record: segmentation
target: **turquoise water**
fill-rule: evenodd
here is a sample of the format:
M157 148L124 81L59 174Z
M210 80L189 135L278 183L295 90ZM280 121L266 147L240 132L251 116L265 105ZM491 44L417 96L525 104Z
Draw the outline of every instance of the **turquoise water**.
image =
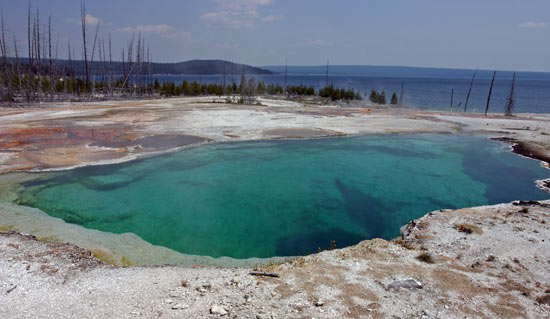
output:
M255 257L287 256L310 253L328 247L332 239L340 247L354 244L364 239L377 237L390 238L397 236L400 226L435 209L456 208L512 201L546 199L549 195L535 187L534 180L550 177L550 173L537 162L507 152L507 145L477 137L445 135L377 135L351 138L249 142L206 145L174 153L116 165L88 167L65 172L49 173L46 177L24 183L17 203L39 208L52 216L89 228L116 233L133 232L152 244L168 247L186 254L242 258Z

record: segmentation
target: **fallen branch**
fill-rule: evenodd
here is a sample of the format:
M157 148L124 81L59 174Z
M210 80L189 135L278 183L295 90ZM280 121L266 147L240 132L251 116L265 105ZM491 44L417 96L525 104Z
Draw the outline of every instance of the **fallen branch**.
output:
M257 276L261 276L274 277L278 278L280 277L279 274L275 273L265 272L251 271L253 272L249 272L249 275Z
M6 294L9 294L10 293L17 288L17 285L14 286L6 291Z

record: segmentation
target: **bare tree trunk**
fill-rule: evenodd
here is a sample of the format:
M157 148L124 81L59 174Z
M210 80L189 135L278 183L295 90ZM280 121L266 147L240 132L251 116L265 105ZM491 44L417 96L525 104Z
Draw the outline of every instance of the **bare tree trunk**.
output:
M31 5L30 0L29 1L28 7L27 24L28 52L29 63L32 68L33 62L33 49L31 43Z
M328 87L329 79L328 74L329 76L329 62L327 59L326 72L326 87Z
M31 38L31 4L29 0L28 8L27 23L27 29L28 51L28 56L29 62L27 68L27 85L26 92L27 102L30 103L31 97L34 93L33 92L33 82L32 78L33 60L33 50Z
M403 102L404 90L404 81L402 81L402 83L400 95L399 104L397 104L401 107L403 106Z
M476 69L473 74L473 75L469 88L465 103L464 110L464 112L466 112L472 88L475 78L477 71L477 69Z
M515 84L516 73L514 71L513 76L512 83L510 91L505 108L505 115L508 116L512 116L512 113L515 106L514 92Z
M35 44L37 52L36 56L37 56L39 66L41 63L40 44L40 32L39 15L39 11L37 8L36 17L36 22L35 26L36 30L36 36L35 34L36 39L36 43Z
M15 67L17 75L18 81L18 85L19 95L22 95L22 91L23 91L21 74L20 63L19 55L18 51L16 38L14 34L13 38L14 42L14 48L16 59L15 63Z
M92 97L96 96L95 95L96 80L95 75L96 77L96 71L93 66L94 59L96 46L97 42L98 33L100 25L99 22L96 27L96 28L93 45L92 52L90 60L90 68L93 73L93 77L92 90L93 92Z
M125 50L126 49L122 48L122 75L120 83L121 83L121 93L123 93L123 88L122 83L126 82L125 79L126 70L125 57Z
M112 52L111 39L111 35L109 32L109 65L110 81L109 88L111 96L112 97L113 97L114 83L113 78L112 59Z
M134 68L133 58L134 40L134 33L128 45L127 57L128 69L128 73L126 79L125 79L127 83L131 96L134 93L132 79L132 75Z
M35 43L37 63L38 85L37 89L38 91L39 101L43 100L42 99L43 88L42 83L42 72L40 48L40 29L39 16L39 12L38 8L36 12L35 25Z
M149 43L147 46L147 88L149 96L151 95L152 85L151 63L150 48Z
M53 100L54 83L53 72L52 53L51 32L51 16L50 14L48 21L48 37L49 57L49 77L50 85L49 89L50 93L50 100Z
M288 59L286 56L285 61L285 75L284 82L285 92L287 92L287 71L288 63ZM328 65L327 63L327 67L328 69ZM327 69L327 73L328 75L328 71Z
M70 99L68 98L69 92L68 93L67 75L67 71L64 67L63 69L64 69L63 75L64 85L63 91L64 89L64 99L66 100ZM70 40L68 43L68 52L69 68L71 68L72 60L71 62L71 57Z
M1 26L1 41L0 45L2 54L3 76L5 81L5 85L6 93L1 97L8 101L13 101L14 95L12 90L10 68L10 64L8 60L8 50L5 38L5 30L3 16L3 12L0 12Z
M454 90L454 87L451 92L451 95L450 108L451 113L453 109Z
M89 89L90 79L89 74L90 76L88 61L87 51L86 34L86 13L85 2L82 0L81 3L81 21L82 27L83 47L85 64L86 80L86 88Z
M101 79L101 87L103 96L105 96L105 52L104 48L105 44L104 43L104 39L100 39L98 42L99 47L99 51Z
M54 79L54 80L57 84L57 81L61 79L64 80L62 81L64 82L65 81L64 77L63 79L61 77L61 73L63 68L60 68L58 63L59 43L59 33L58 35L55 44L55 53L53 65ZM55 95L59 98L60 94L57 91L57 87L58 86L54 87L54 91Z
M138 34L138 39L136 55L136 62L137 66L136 73L136 80L137 94L140 95L141 91L140 86L141 88L141 62L142 58L141 53L141 33Z
M222 83L222 94L225 95L227 94L226 89L227 91L227 84L226 80L227 72L226 70L227 64L225 61L223 65Z
M486 106L485 111L485 116L487 116L488 111L490 103L490 101L492 93L494 83L496 75L496 71L494 71L491 83L489 92Z

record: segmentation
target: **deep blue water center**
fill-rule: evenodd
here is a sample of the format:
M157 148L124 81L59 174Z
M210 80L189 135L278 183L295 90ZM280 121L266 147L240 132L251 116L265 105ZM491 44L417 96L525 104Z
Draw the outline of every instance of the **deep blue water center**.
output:
M397 236L402 225L433 210L492 204L517 200L535 200L549 198L548 194L536 188L533 181L549 177L550 173L537 162L509 153L506 145L479 137L447 135L374 135L350 138L245 142L206 145L178 152L116 165L86 167L64 172L53 173L24 184L17 203L39 208L52 216L89 228L116 233L133 232L152 244L168 247L185 254L242 258L301 255L327 248L333 240L338 248L351 245L365 239L379 237L388 239Z

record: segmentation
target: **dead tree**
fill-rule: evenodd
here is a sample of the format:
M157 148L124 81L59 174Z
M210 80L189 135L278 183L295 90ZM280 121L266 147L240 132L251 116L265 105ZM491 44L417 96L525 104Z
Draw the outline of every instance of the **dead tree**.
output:
M102 93L104 97L107 95L106 88L106 67L105 63L106 59L105 52L105 40L103 39L99 41L99 51L101 70L101 85Z
M400 93L399 106L402 107L403 105L404 89L404 81L402 81L401 91Z
M496 71L494 71L491 83L490 88L488 95L488 97L485 110L485 115L486 117L489 109L491 96L496 75Z
M122 48L122 76L120 80L121 86L121 94L123 91L123 83L127 82L126 81L125 77L126 75L126 71L125 54L125 50L126 49Z
M31 5L30 0L29 1L28 8L27 25L28 51L29 65L32 66L33 64L33 51L31 43Z
M54 99L53 98L54 86L53 69L52 52L51 29L51 16L50 14L48 21L48 42L49 62L49 82L50 100Z
M226 79L226 69L227 65L224 61L223 65L222 82L222 94L225 95L226 95L227 86Z
M35 56L37 60L36 67L36 72L38 76L38 84L37 88L39 101L43 100L42 99L43 88L42 81L42 67L40 41L40 26L39 11L37 8L36 13L34 28L34 46L36 51Z
M86 33L86 13L85 2L81 0L81 20L82 30L84 58L85 67L86 79L85 85L87 90L89 89L90 81L90 74L88 60L87 48Z
M127 74L125 74L125 80L122 87L124 88L124 84L128 84L127 85L131 94L133 94L134 93L132 87L132 75L134 68L133 58L134 42L134 33L128 45L127 58Z
M33 81L31 80L32 76L32 70L34 65L33 60L33 50L31 37L32 33L31 28L31 4L29 0L28 8L27 23L27 30L28 52L28 63L26 72L27 80L26 91L27 103L30 103L34 95L33 88Z
M470 96L472 88L477 71L477 69L476 69L473 74L473 75L469 88L465 103L464 110L464 112L466 112Z
M508 96L505 108L505 116L512 116L512 113L515 106L514 92L515 86L515 82L516 74L514 71L513 75L511 87L510 92Z
M326 87L328 87L329 83L329 60L327 60L326 71Z
M111 97L113 96L114 84L113 78L112 59L112 50L111 39L111 35L109 32L109 67L110 81L109 88L111 96Z
M17 45L17 41L15 35L13 36L14 46L14 50L16 59L15 62L15 71L17 75L18 83L18 89L21 93L23 89L22 86L22 80L20 66L20 62L18 50Z
M287 79L288 63L288 58L285 58L285 73L284 84L285 92L288 92L287 85Z
M100 25L100 23L98 23L96 27L96 28L93 45L92 49L92 53L90 59L90 68L93 73L94 79L92 85L92 93L95 94L95 82L96 84L95 77L95 73L96 73L93 66L95 52L96 48L98 33Z
M247 91L246 89L247 83L246 78L244 72L244 67L242 70L241 82L240 85L240 89L241 101L242 103L246 103L246 95Z
M2 98L7 101L13 101L14 95L12 88L11 78L10 65L8 58L9 52L8 54L8 49L5 38L5 29L4 25L3 12L0 12L1 26L1 35L0 44L2 56L3 71L3 75L5 83L5 88L6 92L3 94Z
M452 113L453 108L453 104L454 92L454 87L451 91L451 95L450 106L450 110Z
M152 56L150 52L150 46L148 43L147 47L148 75L148 84L147 82L148 87L148 91L149 95L152 95L154 93L153 90L153 79L152 72L153 72L152 65Z

